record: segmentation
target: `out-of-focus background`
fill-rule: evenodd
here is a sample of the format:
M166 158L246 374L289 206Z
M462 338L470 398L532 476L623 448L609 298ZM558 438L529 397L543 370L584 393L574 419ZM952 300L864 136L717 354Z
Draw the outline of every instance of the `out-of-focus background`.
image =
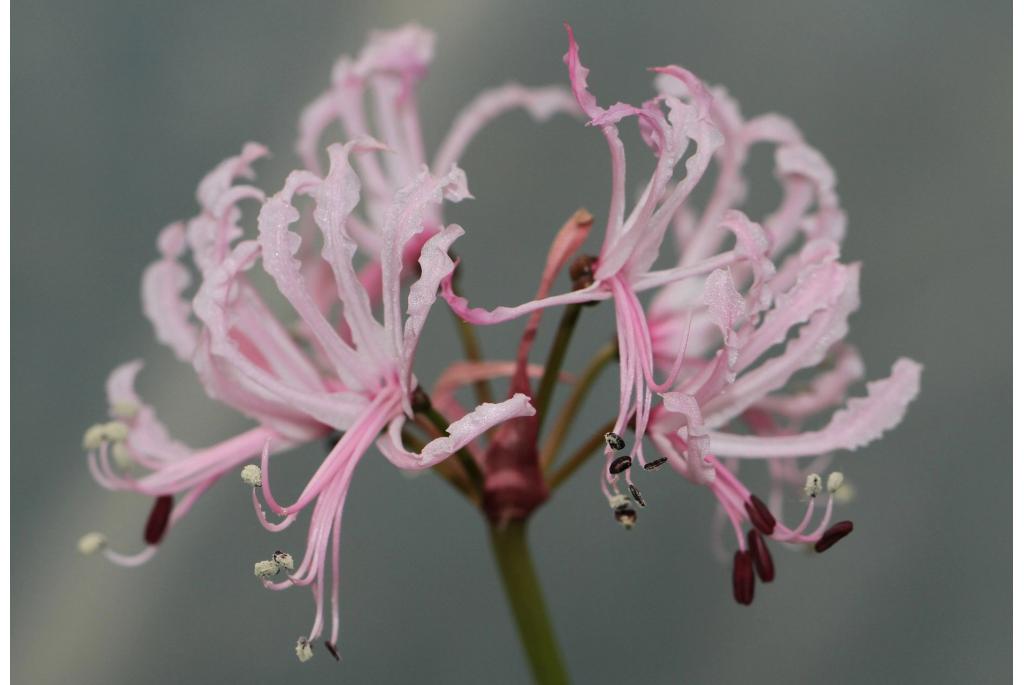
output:
M1001 682L1010 670L1010 3L1001 2L880 1L692 2L284 2L18 0L13 3L12 138L13 321L12 562L14 679L19 683L410 682L522 683L528 676L478 518L439 479L404 477L375 453L361 464L347 507L343 537L342 664L324 654L300 666L291 650L313 616L309 592L267 593L252 576L252 563L280 545L300 550L302 533L273 537L258 528L243 485L222 482L169 537L154 562L131 571L76 554L76 539L90 529L104 530L119 549L135 549L149 502L138 496L106 493L90 480L80 446L82 429L105 416L103 382L110 368L130 358L147 359L141 388L178 437L199 446L244 429L246 421L206 400L192 373L155 342L138 302L138 283L161 225L194 214L194 186L206 171L249 139L267 143L276 155L259 169L262 186L274 190L297 161L291 151L298 111L324 88L335 57L359 49L367 31L416 20L438 32L437 57L421 97L427 143L435 145L458 109L481 89L515 79L527 84L565 83L563 19L573 22L600 101L639 101L651 93L648 66L677 62L730 89L748 115L773 110L790 115L837 169L850 222L844 257L864 261L862 303L850 336L864 353L870 377L883 376L899 354L925 363L923 391L897 432L838 461L858 495L840 514L857 522L856 533L823 557L777 551L778 578L746 609L731 600L728 570L711 553L712 497L666 471L644 480L650 505L629 535L611 521L594 463L540 512L532 529L538 564L569 667L579 683ZM606 149L598 133L566 118L539 127L514 113L483 133L463 161L476 199L448 213L468 230L460 244L467 289L478 304L518 303L531 294L550 235L575 208L586 205L603 218L608 180ZM457 348L443 305L433 318L417 372L428 381ZM611 312L589 309L569 366L578 365L611 331ZM580 434L612 414L615 382L610 376L590 404ZM318 455L281 460L282 489L295 489ZM488 352L508 355L519 323L484 331ZM774 188L767 155L753 160L751 189Z

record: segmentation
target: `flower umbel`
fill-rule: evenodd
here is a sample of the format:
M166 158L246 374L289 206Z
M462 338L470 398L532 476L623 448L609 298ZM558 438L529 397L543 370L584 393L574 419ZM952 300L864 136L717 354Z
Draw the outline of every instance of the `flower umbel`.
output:
M898 358L888 377L867 383L866 395L849 398L866 369L847 337L849 316L859 307L859 265L839 261L845 222L830 166L789 121L774 114L745 119L729 95L678 66L655 67L655 95L642 104L601 106L590 91L578 44L568 25L568 89L507 85L481 94L456 119L431 162L423 143L416 98L433 56L434 35L413 25L374 34L356 58L342 57L333 68L331 86L302 113L296 148L302 164L269 196L250 182L266 148L252 142L214 168L198 185L198 215L162 229L157 244L160 256L142 275L142 303L157 338L193 370L209 396L253 420L252 429L200 450L175 440L134 388L142 363L134 360L115 369L107 381L108 420L89 428L82 439L91 473L106 488L152 497L140 552L116 553L101 532L83 535L78 550L130 566L148 561L200 497L226 473L248 485L258 522L270 533L285 531L308 511L304 550L270 545L251 560L254 575L269 590L309 587L316 607L311 628L294 643L298 661L309 661L321 644L338 661L341 521L356 467L373 448L405 472L433 469L488 518L491 542L533 672L539 683L566 680L526 543L526 521L594 452L604 452L599 484L616 522L629 531L649 505L638 482L664 465L711 492L719 505L715 532L729 523L737 542L730 555L732 596L742 605L752 603L757 580L767 584L777 577L769 540L826 551L852 532L853 523L831 519L851 490L842 472L827 470L834 452L862 447L898 425L919 389L921 366ZM582 116L605 138L611 158L610 198L602 244L596 255L579 253L596 218L580 209L554 234L533 300L515 307L473 308L459 291L451 247L465 232L444 220L444 206L471 197L459 159L480 128L513 108L541 121L558 112ZM423 331L439 294L459 318L465 357L432 372L438 380L429 394L414 372ZM617 410L587 441L559 463L562 443L596 379L612 363L619 363ZM611 300L617 332L578 375L561 371L582 306ZM270 456L325 439L329 449L292 502L282 502L274 495ZM759 143L774 147L780 205L757 221L745 212L747 156ZM472 328L528 316L514 360L484 358ZM626 150L619 127L634 119L656 166L628 208ZM544 309L564 307L544 366L529 363ZM740 463L764 459L773 483L764 499L740 480ZM569 383L571 393L544 434L556 383ZM783 504L801 493L806 502L796 524L785 524ZM280 318L259 281L264 276L294 316ZM508 378L506 400L491 402L491 383ZM242 225L244 204L259 208L254 231ZM563 270L573 286L569 292L550 295ZM693 190L712 176L707 201L696 203ZM321 142L334 123L344 132L341 142ZM478 401L468 405L459 392L472 385ZM671 267L654 268L667 254Z

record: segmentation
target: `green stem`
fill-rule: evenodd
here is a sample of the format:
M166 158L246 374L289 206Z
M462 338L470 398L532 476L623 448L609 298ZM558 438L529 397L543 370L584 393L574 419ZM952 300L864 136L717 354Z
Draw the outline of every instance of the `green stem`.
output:
M578 413L580 407L595 382L606 365L616 358L618 353L618 348L616 342L609 342L597 352L588 364L574 386L570 397L561 409L550 434L545 441L541 451L540 462L542 470L547 470L554 460Z
M468 476L474 488L477 492L482 492L484 480L483 475L476 461L470 453L464 448L456 451L456 457ZM425 417L443 434L447 434L449 423L435 408L431 407L419 412Z
M537 412L537 418L538 432L542 429L547 412L550 406L550 401L574 330L582 308L582 304L570 304L565 307L557 332L551 346L537 393L533 400L533 404Z
M512 521L503 527L491 526L490 533L492 548L516 623L521 643L528 657L535 682L541 685L567 684L569 680L562 662L556 638L547 614L542 590L534 569L527 542L525 521Z
M582 445L572 455L548 480L549 492L553 492L558 487L592 456L598 448L605 444L604 434L614 429L616 420L611 420L600 428Z

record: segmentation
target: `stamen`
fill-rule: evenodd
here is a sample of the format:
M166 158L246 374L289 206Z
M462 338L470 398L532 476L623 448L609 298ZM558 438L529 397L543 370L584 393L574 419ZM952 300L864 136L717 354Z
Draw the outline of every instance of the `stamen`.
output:
M327 649L336 661L340 662L340 656L335 645L332 642L324 640L324 644Z
M813 498L817 496L822 490L822 481L820 475L813 473L807 476L804 488L804 492L808 497Z
M830 494L835 494L842 486L844 482L844 475L839 471L830 473L827 480L827 489Z
M609 432L604 434L605 441L612 450L619 451L625 448L625 441L623 437L613 432Z
M134 461L126 445L122 441L114 444L111 450L111 455L116 465L123 470L127 470L133 465Z
M313 653L311 645L306 637L300 637L297 642L295 651L299 661L304 663L313 657Z
M615 510L615 519L627 530L631 530L637 522L637 511L627 507L625 508L620 508Z
M751 529L748 532L747 538L756 571L758 576L763 583L771 582L775 576L775 571L773 559L765 541L762 535L756 530Z
M744 506L747 514L755 528L762 533L769 536L773 533L777 523L775 518L763 501L755 495L752 494Z
M646 503L637 487L631 483L627 485L633 498L637 503L640 507L646 507Z
M853 531L853 523L847 520L839 522L835 524L822 534L818 541L814 545L815 552L822 553L830 548Z
M111 407L111 414L119 419L130 420L136 416L140 408L139 405L133 402L125 401L120 401L114 403Z
M752 559L749 551L737 550L734 557L733 576L733 590L735 601L744 606L752 604L754 593L754 575Z
M658 469L665 464L669 460L665 457L660 457L645 464L643 468L647 471L654 471Z
M272 560L280 566L288 571L294 571L294 562L293 557L289 553L278 550L272 555Z
M610 507L614 510L628 508L629 504L629 500L625 495L619 494L608 496L608 500Z
M156 498L145 527L144 532L144 539L147 544L156 545L160 542L167 531L174 502L173 496L169 495L161 495Z
M264 560L254 563L254 575L262 580L275 576L280 572L281 566L276 560Z
M79 540L77 546L80 553L84 555L91 555L100 551L106 547L107 543L107 537L98 532L91 532L82 536Z
M260 466L253 464L247 464L241 471L241 478L244 483L252 487L262 487L262 472Z
M106 423L102 426L106 439L112 442L121 442L125 440L129 433L129 429L128 425L120 421L114 421Z
M619 474L629 469L632 463L631 457L627 455L619 457L612 461L609 467L609 473L613 475Z
M104 424L95 424L86 430L83 437L83 449L88 450L94 450L99 448L104 441L106 433Z

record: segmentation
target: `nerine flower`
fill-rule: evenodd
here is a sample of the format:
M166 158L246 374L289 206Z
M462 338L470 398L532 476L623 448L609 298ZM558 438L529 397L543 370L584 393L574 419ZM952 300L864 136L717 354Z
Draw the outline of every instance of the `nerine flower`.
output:
M161 258L146 269L142 281L143 308L159 340L193 367L209 395L257 421L256 427L208 448L196 450L172 438L152 408L138 397L133 384L143 364L136 360L115 369L106 386L112 420L89 428L84 439L90 470L103 487L149 495L156 499L144 529L144 549L129 556L108 548L106 537L96 532L83 537L79 548L86 553L101 551L116 564L137 565L151 558L168 530L188 513L194 502L224 474L263 454L265 470L267 456L344 430L345 436L328 456L331 464L359 458L372 441L401 468L426 469L464 446L477 428L533 412L524 396L459 413L448 437L430 442L419 456L405 450L400 439L403 417L411 413L412 367L416 344L441 276L454 266L444 253L462 229L442 226L441 200L468 197L464 173L455 165L473 137L496 116L520 106L540 121L559 111L575 113L577 105L564 89L508 85L482 94L459 115L439 151L432 174L424 163L414 88L426 73L433 51L433 34L413 25L393 31L375 33L356 61L344 56L337 64L333 88L309 107L301 119L298 149L308 169L291 175L283 191L269 200L254 186L235 182L253 177L252 164L268 153L262 145L249 142L238 156L226 159L204 178L196 192L201 212L191 220L166 226L157 240ZM246 273L259 258L300 317L296 325L279 323ZM328 148L332 172L321 180L317 151L322 132L337 117L351 143ZM290 230L294 196L316 197L315 220L303 222L304 240ZM241 202L261 202L260 241L242 241ZM417 266L421 276L409 292L409 315L403 329L399 290ZM375 93L374 129L387 143L371 139L364 111L366 90ZM309 486L314 493L337 472L321 468ZM243 475L249 484L262 484L263 475L251 465ZM192 302L186 297L195 271L201 283ZM322 588L323 564L314 568L314 592ZM350 153L357 159L364 184L348 164ZM383 307L384 324L374 321L372 307ZM316 234L322 231L323 255L316 253ZM340 298L342 317L335 322L332 313ZM369 189L357 210L363 185Z
M613 432L608 433L603 487L618 520L629 528L637 518L629 502L646 505L630 474L635 459L649 471L668 461L680 474L713 490L735 530L738 544L733 574L736 599L745 604L753 599L754 567L766 582L775 574L762 534L781 542L814 543L821 552L853 529L848 521L829 527L833 496L843 483L839 473L829 479L826 511L820 523L810 528L815 499L823 487L817 473L796 467L791 459L859 448L898 424L919 387L920 365L905 358L896 362L889 378L868 384L868 396L851 400L822 429L799 432L806 420L843 403L849 385L863 374L857 353L842 345L849 315L857 308L859 267L837 261L846 221L834 189L835 177L822 155L806 144L791 122L772 114L746 121L723 89L710 90L690 72L675 66L656 68L659 95L638 107L621 103L602 109L586 88L586 74L570 27L566 60L573 91L591 126L599 127L612 153L612 193L604 242L598 257L575 263L575 291L489 312L473 308L443 283L445 299L460 316L477 325L503 322L546 307L614 299L620 359L620 405ZM810 502L802 520L792 528L782 525L764 502L746 488L720 458L769 459L777 481L804 485ZM742 170L750 148L759 142L776 145L776 171L784 189L780 205L759 225L737 208L746 197ZM656 168L628 216L625 211L625 153L616 127L626 117L637 117L644 141L657 157ZM652 270L669 225L674 224L680 260L675 268ZM720 168L703 211L693 208L690 194L714 159ZM780 394L797 372L828 362L836 365L821 372L806 393ZM643 455L643 437L648 436L663 456L649 462ZM624 429L631 424L636 438L627 455L616 456L625 446ZM647 312L636 293L660 288ZM694 148L683 164L686 174L677 182L672 177L692 141ZM619 475L625 475L629 497L619 490ZM661 367L666 375L659 383L654 368ZM777 512L782 499L777 492L772 499ZM651 409L656 394L662 403Z

